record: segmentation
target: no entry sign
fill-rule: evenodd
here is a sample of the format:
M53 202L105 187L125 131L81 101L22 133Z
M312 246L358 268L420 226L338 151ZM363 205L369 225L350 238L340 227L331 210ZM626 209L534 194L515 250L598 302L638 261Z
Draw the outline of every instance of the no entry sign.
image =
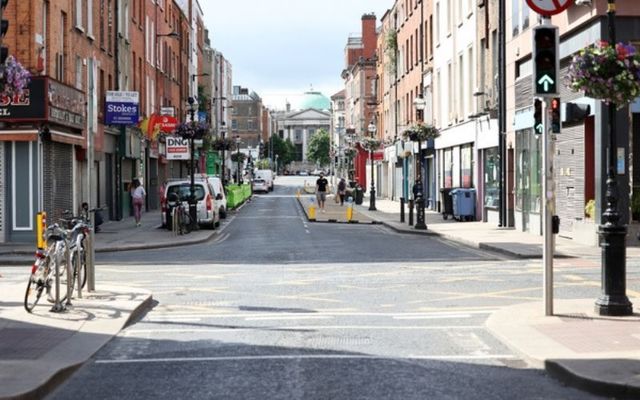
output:
M565 10L573 4L575 0L526 0L526 2L532 10L536 12L541 15L548 16L558 14Z

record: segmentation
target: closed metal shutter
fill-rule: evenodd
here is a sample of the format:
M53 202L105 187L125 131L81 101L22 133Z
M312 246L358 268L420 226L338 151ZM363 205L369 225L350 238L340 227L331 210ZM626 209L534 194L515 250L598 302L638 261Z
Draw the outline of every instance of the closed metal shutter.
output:
M49 222L53 222L61 217L65 210L75 211L73 208L73 146L61 143L48 141L44 143L43 154L43 191L44 207L48 215Z
M585 164L584 124L571 127L563 128L561 134L557 135L555 159L556 203L556 210L561 219L560 231L562 235L571 237L575 220L584 217L584 211L585 201L584 197L585 189Z
M5 182L5 146L4 142L0 142L0 243L5 242L6 238L5 215L5 209L6 205L5 198L8 192Z

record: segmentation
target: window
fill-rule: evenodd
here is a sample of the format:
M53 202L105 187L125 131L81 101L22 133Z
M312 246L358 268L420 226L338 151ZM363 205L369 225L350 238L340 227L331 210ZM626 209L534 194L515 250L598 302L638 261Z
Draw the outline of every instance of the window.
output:
M232 130L237 130L238 128L238 123L236 119L232 119L232 125L231 123L232 127Z
M463 0L457 0L457 21L458 25L461 25L462 24L463 16Z
M415 36L411 35L409 45L409 68L412 69L414 65L414 37Z
M440 22L441 18L440 9L440 3L436 3L435 13L436 17L435 34L435 42L439 44L440 38Z
M85 30L83 28L83 8L82 3L87 0L75 0L75 27L81 30Z
M512 35L516 37L519 33L519 16L520 0L512 0Z
M465 188L470 188L474 186L473 181L473 145L469 144L461 147L460 150L460 159L461 157L460 166L461 186Z
M474 113L473 105L473 101L474 97L473 95L475 91L474 86L474 65L476 65L473 58L473 47L470 46L468 49L467 66L468 70L467 85L468 89L467 98L467 114L471 114Z
M454 74L452 62L450 61L448 64L448 73L447 77L448 81L448 90L447 94L448 102L448 113L449 113L447 121L451 123L453 119L454 103L454 87L453 89Z
M82 59L80 56L76 56L75 65L76 69L75 74L75 87L78 89L82 90L83 76L83 66Z
M93 0L87 0L87 30L87 36L93 39Z
M500 183L500 155L497 147L493 148L487 149L484 152L484 203L485 207L490 207L495 208L499 207L500 201L500 195L499 191Z
M249 119L247 122L247 129L250 130L254 130L255 128L255 121L253 119Z
M448 148L443 151L444 155L443 160L443 169L444 173L443 180L444 178L443 187L446 188L453 188L453 148Z
M464 72L464 61L463 54L460 52L458 62L458 78L457 82L458 90L458 98L456 102L458 106L457 110L457 116L462 119L464 112L465 99L464 92L465 81Z
M447 34L450 35L452 31L453 21L453 9L452 0L447 0Z
M114 27L113 20L113 13L112 0L108 0L108 8L107 12L108 16L107 21L107 47L109 54L113 54L113 31Z
M302 129L297 128L294 132L294 139L297 143L298 142L302 141L302 133L303 135Z

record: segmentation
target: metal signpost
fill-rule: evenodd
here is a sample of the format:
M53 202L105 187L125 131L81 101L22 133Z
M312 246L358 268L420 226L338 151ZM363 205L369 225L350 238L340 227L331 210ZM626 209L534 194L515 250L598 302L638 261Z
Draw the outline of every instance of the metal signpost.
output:
M543 206L543 263L544 267L543 282L544 311L546 316L553 315L553 261L555 240L554 236L559 227L559 221L555 214L555 189L553 160L554 150L550 117L552 106L550 102L554 101L554 111L559 109L558 87L559 63L559 41L558 28L551 24L550 16L562 12L572 4L574 0L525 0L531 9L541 15L542 19L541 24L532 30L533 40L532 52L534 69L533 73L534 101L534 134L542 134L543 168L542 180ZM560 128L554 126L553 133L557 133Z

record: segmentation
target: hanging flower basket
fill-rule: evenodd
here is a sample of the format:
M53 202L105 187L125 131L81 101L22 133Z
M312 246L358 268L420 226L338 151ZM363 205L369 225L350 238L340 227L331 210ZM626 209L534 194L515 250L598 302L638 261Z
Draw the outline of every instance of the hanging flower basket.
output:
M6 61L5 64L0 66L0 96L12 96L16 95L20 96L29 84L31 76L30 72L23 67L13 56L9 56Z
M620 108L631 102L640 95L640 57L633 46L629 44L617 43L615 47L604 41L600 41L579 51L573 58L567 76L567 86L574 91L583 91L585 96L601 100L608 104L615 104Z
M230 157L233 162L239 162L243 163L246 158L246 155L243 153L233 152Z
M349 159L351 159L355 157L357 153L357 151L353 148L348 148L344 150L344 156Z
M225 150L229 150L233 148L235 144L234 140L229 138L215 138L211 143L211 149L214 150L218 151Z
M411 127L403 133L403 138L406 140L426 142L427 141L439 137L439 130L433 126L421 123L419 123Z
M379 149L381 145L381 141L375 138L367 137L363 137L359 142L360 144L365 150L370 151L375 151Z
M197 140L201 139L208 133L209 129L208 124L200 122L195 123L182 123L176 127L175 134L185 139L193 139Z

